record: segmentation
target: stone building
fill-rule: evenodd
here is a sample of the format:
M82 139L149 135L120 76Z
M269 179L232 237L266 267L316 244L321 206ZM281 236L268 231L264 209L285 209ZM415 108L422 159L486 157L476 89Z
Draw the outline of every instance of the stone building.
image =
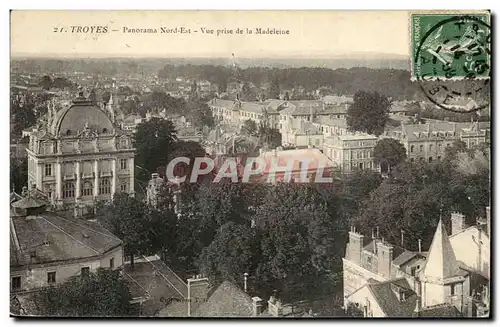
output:
M131 132L120 128L115 116L112 103L102 108L92 105L91 100L84 97L82 90L73 101L71 106L58 110L54 107L49 107L48 113L43 117L41 122L29 133L29 145L26 151L28 155L28 183L47 194L52 204L59 206L66 204L77 207L92 206L99 200L110 200L115 192L124 192L134 196L134 151Z
M482 223L466 229L461 214L453 213L452 218L452 237L449 236L440 218L428 252L422 252L419 243L419 251L411 251L385 241L373 232L372 238L361 234L354 229L349 232L349 240L343 261L344 273L344 290L345 306L352 304L364 311L364 315L369 317L456 316L487 316L489 312L489 256L483 254L489 252L489 227L489 223ZM485 219L489 222L489 207Z
M65 282L71 277L86 274L99 268L116 269L122 267L123 257L123 242L98 224L88 221L64 218L46 210L48 203L36 195L37 190L28 192L23 198L11 204L10 223L10 269L11 293L16 294L29 292L38 290L48 286Z
M484 122L460 123L441 121L437 121L424 124L401 124L401 126L390 129L383 134L380 138L389 137L394 138L400 141L406 148L409 161L414 162L420 161L423 162L430 162L443 159L445 155L445 149L452 146L455 140L460 140L464 142L468 148L472 148L478 145L490 142L490 122Z

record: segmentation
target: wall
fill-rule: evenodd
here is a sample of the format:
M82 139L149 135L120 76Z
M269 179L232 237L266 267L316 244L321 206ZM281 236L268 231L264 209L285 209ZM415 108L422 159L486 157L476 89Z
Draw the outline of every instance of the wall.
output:
M365 284L366 284L368 279L372 278L379 281L385 281L386 279L359 266L349 261L350 260L343 259L343 267L344 289L344 297L352 293Z
M345 302L355 303L359 303L361 310L367 303L367 299L370 303L370 310L371 316L376 317L386 317L386 315L380 307L376 301L373 295L367 286L365 286L347 298Z
M450 242L455 254L457 260L464 262L469 267L479 270L489 278L490 276L490 243L486 233L481 233L481 240L483 244L481 248L481 267L478 267L479 249L473 238L477 241L478 237L478 229L474 226L460 233L454 235L450 237Z
M90 271L96 271L98 267L108 268L110 258L115 257L115 268L121 267L123 263L123 249L121 246L116 249L106 254L100 258L94 258L84 261L66 264L63 263L45 267L34 267L30 270L28 269L21 271L11 271L11 278L17 276L21 276L21 290L28 290L48 286L48 277L46 273L56 271L56 283L64 283L69 277L80 275L82 267L90 267Z

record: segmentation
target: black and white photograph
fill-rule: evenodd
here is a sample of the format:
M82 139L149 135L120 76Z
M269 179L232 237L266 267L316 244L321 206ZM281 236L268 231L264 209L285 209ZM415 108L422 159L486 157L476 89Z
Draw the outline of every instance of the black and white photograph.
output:
M10 219L10 319L53 318L218 318L313 319L438 318L483 319L491 317L491 136L491 12L486 10L259 11L75 10L11 10L10 15Z

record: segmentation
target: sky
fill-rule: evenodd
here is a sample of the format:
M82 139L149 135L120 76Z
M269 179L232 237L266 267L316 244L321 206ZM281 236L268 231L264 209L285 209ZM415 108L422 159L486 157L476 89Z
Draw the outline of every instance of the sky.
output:
M240 57L319 57L323 58L343 56L360 52L374 52L384 54L409 55L409 13L405 11L189 11L11 11L11 56L61 57L226 57L234 52ZM259 27L263 29L272 28L289 31L288 35L229 34L216 35L218 30L254 30ZM106 26L109 33L72 33L71 26ZM145 34L123 33L124 28L157 28L158 34ZM190 34L160 33L160 27L165 27L170 29L183 27L192 30ZM201 28L213 29L215 34L203 34Z

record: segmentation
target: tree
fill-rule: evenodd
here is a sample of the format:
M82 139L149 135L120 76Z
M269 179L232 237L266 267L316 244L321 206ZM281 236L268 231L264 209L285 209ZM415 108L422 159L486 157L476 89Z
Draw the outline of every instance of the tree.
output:
M97 272L90 272L85 276L76 276L71 278L65 283L55 286L46 288L41 291L36 293L35 300L38 307L40 316L71 317L119 317L130 316L132 313L132 307L130 303L132 297L125 281L118 270L109 270L98 268Z
M241 128L240 132L245 135L252 136L256 136L258 131L257 125L256 122L250 119L244 121L241 127Z
M200 101L190 101L187 105L190 109L187 114L188 120L192 122L193 126L201 129L206 126L211 128L215 125L215 121L211 111L207 103Z
M241 91L241 101L255 101L257 96L255 92L253 91L248 82L244 82Z
M10 185L13 191L20 193L23 187L27 186L28 166L28 162L27 158L20 158L10 157Z
M269 98L272 99L279 99L280 93L280 86L279 79L280 78L276 77L272 80L269 90Z
M170 120L165 120L155 117L150 120L139 125L136 132L134 144L136 151L135 161L137 165L143 168L136 170L138 179L142 181L148 181L151 173L156 171L157 167L163 166L167 166L170 153L173 151L174 144L177 140L177 133L173 124Z
M258 133L259 137L259 144L266 147L270 149L274 149L277 147L281 146L282 142L282 137L281 133L278 129L270 127L264 124L260 124Z
M347 123L349 130L354 131L364 132L369 134L373 134L377 136L383 133L386 124L389 118L389 112L391 104L388 98L376 92L371 92L357 91L354 96L353 102L348 109L347 114Z
M16 138L20 138L24 129L35 126L37 122L37 117L35 113L35 104L29 100L24 103L22 103L15 101L11 101L11 114L13 115L12 120L12 136Z
M130 256L132 268L134 263L133 259L135 255L152 255L165 250L168 244L167 242L172 239L172 230L170 224L175 219L172 214L168 214L162 215L155 211L148 208L144 202L127 194L119 193L114 195L112 202L107 204L99 204L96 209L97 219L101 224L124 242L124 246L125 254Z
M395 139L389 138L384 138L378 142L374 148L373 155L374 160L375 164L384 165L388 165L388 171L390 172L392 168L396 166L400 163L406 160L406 149L402 143Z
M214 239L209 246L204 248L201 253L198 264L200 271L216 284L227 280L238 284L241 280L243 273L253 271L252 266L253 266L259 243L254 232L248 224L242 225L230 221L223 225L218 229Z
M47 75L44 75L41 79L39 83L40 86L45 90L49 90L52 86L52 84L53 82L51 77Z
M336 214L329 211L324 199L314 186L301 184L280 184L270 189L262 205L258 207L256 212L252 219L261 238L261 249L260 258L255 275L264 295L269 295L269 291L275 289L279 290L284 301L289 301L295 299L308 299L330 293L333 284L330 277L331 272L342 269L341 260L343 253L343 238L337 238L335 230L345 228L337 225L335 218Z

